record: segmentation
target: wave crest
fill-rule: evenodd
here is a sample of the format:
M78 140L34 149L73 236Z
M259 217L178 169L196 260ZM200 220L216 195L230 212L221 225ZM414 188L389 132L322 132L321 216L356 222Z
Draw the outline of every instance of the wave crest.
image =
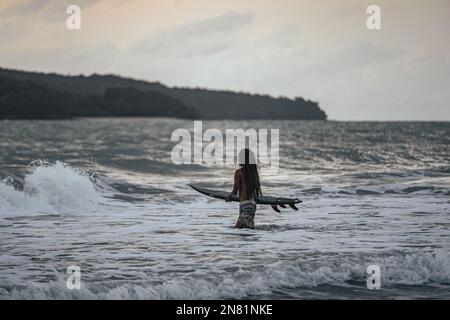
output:
M381 269L382 290L388 290L388 295L393 293L399 285L408 286L429 285L434 286L438 285L443 286L450 284L450 254L441 250L431 252L421 252L405 254L391 252L372 257L370 255L358 256L324 257L312 262L301 260L287 262L279 261L268 264L261 268L240 268L231 272L208 273L208 275L198 272L185 276L172 276L171 279L155 283L155 279L161 278L156 274L150 274L140 283L126 283L122 281L100 282L82 282L82 290L67 290L63 277L56 276L58 280L45 283L0 284L0 299L193 299L239 299L253 297L273 296L277 292L289 291L292 295L295 291L300 297L303 290L315 288L319 291L321 285L332 285L345 290L349 285L353 288L358 287L363 294L369 292L366 286L366 267L372 264L378 264ZM341 292L336 291L338 298Z
M67 164L58 161L54 164L38 161L31 164L31 172L25 176L23 183L23 190L19 190L13 187L11 183L6 180L0 183L0 215L9 215L52 214L56 214L72 212L82 212L89 209L91 211L99 201L101 197L97 192L87 173L76 169Z

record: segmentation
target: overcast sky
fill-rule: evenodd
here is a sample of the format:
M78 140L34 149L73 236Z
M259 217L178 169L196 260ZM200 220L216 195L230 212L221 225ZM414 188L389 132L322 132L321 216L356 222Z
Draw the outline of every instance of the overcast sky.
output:
M152 81L160 81L168 85L225 89L292 97L299 96L318 101L332 120L450 120L450 0L354 0L324 1L280 0L274 1L252 0L52 0L0 0L0 67L71 74L112 73ZM66 27L66 9L69 4L78 4L82 9L81 30L70 31ZM367 6L374 3L381 7L382 30L372 32L366 28Z

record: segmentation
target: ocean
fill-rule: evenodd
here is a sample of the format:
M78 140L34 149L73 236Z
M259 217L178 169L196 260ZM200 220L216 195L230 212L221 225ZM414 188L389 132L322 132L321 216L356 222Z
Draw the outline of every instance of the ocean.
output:
M233 226L238 215L238 203L228 203L201 195L188 187L189 183L231 191L234 168L197 165L176 165L171 162L171 133L177 128L193 128L193 121L156 118L100 118L59 121L0 121L0 299L450 299L450 123L444 122L224 121L203 121L203 128L274 128L279 129L280 170L274 173L264 166L259 167L263 194L300 198L299 211L283 208L279 214L267 206L258 206L254 230L235 230ZM367 268L374 264L380 268L380 288L369 290L367 286ZM80 267L80 289L69 289L67 283L69 266Z

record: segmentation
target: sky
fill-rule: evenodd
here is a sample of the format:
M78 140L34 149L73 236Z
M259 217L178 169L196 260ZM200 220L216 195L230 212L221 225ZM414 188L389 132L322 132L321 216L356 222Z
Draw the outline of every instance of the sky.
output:
M0 0L0 67L68 74L113 74L151 81L159 81L170 86L197 87L294 97L299 96L319 102L331 120L450 120L450 0L317 0L313 1L293 0L126 0ZM70 30L66 27L67 7L76 3L81 9L81 30ZM381 10L381 30L369 30L366 25L368 5L377 4Z

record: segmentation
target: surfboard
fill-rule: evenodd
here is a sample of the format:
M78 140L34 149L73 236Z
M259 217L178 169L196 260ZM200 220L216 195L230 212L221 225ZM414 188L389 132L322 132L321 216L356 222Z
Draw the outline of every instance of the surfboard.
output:
M278 208L278 206L286 209L286 205L297 211L299 209L294 205L303 202L297 198L287 198L271 196L260 196L256 201L257 204L266 205L271 205L273 209L277 212L281 212ZM224 200L230 194L228 192L206 188L201 187L193 184L189 184L190 187L200 193L211 197ZM230 199L232 201L239 202L240 200L239 196L231 196Z

